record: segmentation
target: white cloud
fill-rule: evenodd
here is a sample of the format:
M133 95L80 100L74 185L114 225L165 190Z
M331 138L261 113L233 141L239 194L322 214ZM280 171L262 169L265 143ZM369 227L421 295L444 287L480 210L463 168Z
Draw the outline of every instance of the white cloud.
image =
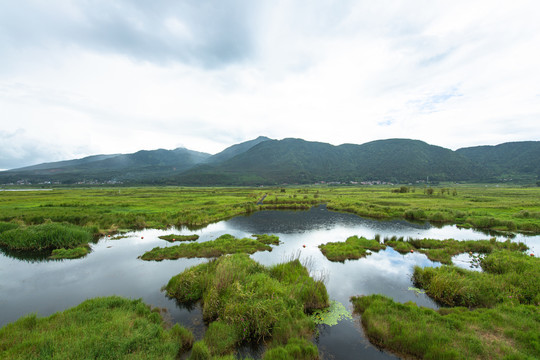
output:
M539 140L540 92L540 26L537 20L540 8L536 1L431 2L427 1L336 2L280 1L249 3L237 1L207 2L96 2L88 3L53 1L45 5L27 0L0 5L0 119L3 141L10 133L10 150L2 150L0 168L98 153L126 153L143 149L184 147L214 153L234 143L265 135L275 138L296 137L335 144L358 143L390 137L407 137L450 148L524 140ZM40 156L21 156L39 151Z

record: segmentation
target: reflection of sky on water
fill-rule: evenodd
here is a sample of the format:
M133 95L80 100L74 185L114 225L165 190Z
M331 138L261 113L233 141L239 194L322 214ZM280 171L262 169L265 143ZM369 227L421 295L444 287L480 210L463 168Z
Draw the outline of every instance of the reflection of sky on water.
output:
M266 265L280 263L298 255L314 276L325 278L330 297L351 309L350 297L354 295L384 294L400 302L413 301L420 305L436 308L436 304L425 295L409 290L413 266L439 266L420 253L399 254L391 248L370 255L362 259L342 262L330 262L320 252L318 245L329 242L344 241L350 236L355 235L372 238L378 233L381 238L395 236L422 238L488 239L489 235L452 226L434 228L426 224L411 224L405 221L379 221L360 218L354 215L331 212L319 207L308 211L265 211L212 224L205 228L196 230L180 229L157 230L151 229L124 234L125 238L116 240L105 238L92 246L92 253L83 259L59 261L24 261L0 254L0 327L28 313L35 312L43 316L74 306L87 299L98 296L120 295L130 298L142 298L146 303L168 309L172 319L186 325L194 330L199 339L204 333L199 306L189 310L178 306L174 300L168 299L160 289L173 276L206 259L182 259L157 262L141 260L137 257L157 246L164 247L177 245L157 238L158 236L173 233L200 235L200 242L212 240L226 233L239 237L248 237L254 234L266 233L279 235L282 243L271 251L253 254L252 258ZM316 343L325 358L348 359L387 359L396 357L380 351L368 343L357 320L346 320L333 327L321 327ZM540 237L518 237L512 241L523 239L530 246L538 248ZM467 267L468 253L456 258L458 265Z

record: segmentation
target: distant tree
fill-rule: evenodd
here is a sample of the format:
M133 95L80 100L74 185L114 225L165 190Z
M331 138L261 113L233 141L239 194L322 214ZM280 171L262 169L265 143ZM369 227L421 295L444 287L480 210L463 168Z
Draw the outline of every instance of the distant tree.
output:
M402 186L398 189L393 189L392 192L395 193L408 193L410 191L409 187L405 186Z
M427 188L426 190L426 194L429 195L433 195L434 191L434 189L430 187L431 188Z

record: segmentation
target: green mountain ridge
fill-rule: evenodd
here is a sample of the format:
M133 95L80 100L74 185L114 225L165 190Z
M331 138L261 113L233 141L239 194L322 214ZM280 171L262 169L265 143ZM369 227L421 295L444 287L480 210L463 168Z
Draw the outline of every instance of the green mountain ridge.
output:
M260 136L256 139L233 145L217 154L212 155L181 148L173 150L144 150L131 154L109 155L96 155L81 159L43 164L0 172L0 184L13 183L18 181L71 183L92 181L103 182L112 181L130 184L160 184L202 186L223 185L250 185L303 184L319 182L342 182L383 181L397 183L406 183L420 181L474 181L491 182L514 177L524 182L536 182L540 176L540 141L530 141L506 143L494 146L478 146L459 149L455 151L418 140L404 139L390 139L373 141L359 145L353 144L334 145L291 138L275 140Z

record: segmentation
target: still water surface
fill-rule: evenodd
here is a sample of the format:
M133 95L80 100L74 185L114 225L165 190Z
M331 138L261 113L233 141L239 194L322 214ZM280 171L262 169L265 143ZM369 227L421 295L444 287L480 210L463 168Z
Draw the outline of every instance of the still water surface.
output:
M326 242L345 241L347 237L354 235L372 238L378 233L382 238L391 236L421 238L470 240L489 239L489 235L471 230L463 230L451 225L439 228L426 224L414 224L404 221L379 221L361 218L354 215L328 211L323 207L315 207L308 211L264 211L219 222L198 230L178 229L161 230L151 229L128 233L127 238L116 240L104 238L92 246L92 252L83 259L57 261L23 260L0 252L0 327L28 313L35 312L42 317L77 305L86 299L101 296L118 295L130 298L141 298L149 305L167 308L171 321L180 323L193 330L196 338L201 338L205 331L200 307L186 309L164 295L160 288L173 276L192 266L208 260L204 259L182 259L157 262L139 260L138 256L157 246L173 246L157 236L173 233L198 234L201 242L212 240L227 232L239 238L265 233L278 235L282 243L271 251L253 254L252 258L267 266L282 262L297 254L310 265L310 271L315 276L325 276L330 299L341 302L347 309L353 310L348 298L354 295L384 294L400 302L412 301L422 306L437 308L436 304L425 295L409 290L413 265L440 266L419 253L402 255L389 248L362 259L340 263L327 261L317 246ZM397 358L372 346L364 337L359 318L345 320L333 327L321 326L315 341L324 359L393 359ZM540 253L540 236L527 237L519 235L512 240L525 242L535 254ZM460 266L469 267L469 256L460 256L456 261ZM245 349L242 353L257 357L263 348Z

